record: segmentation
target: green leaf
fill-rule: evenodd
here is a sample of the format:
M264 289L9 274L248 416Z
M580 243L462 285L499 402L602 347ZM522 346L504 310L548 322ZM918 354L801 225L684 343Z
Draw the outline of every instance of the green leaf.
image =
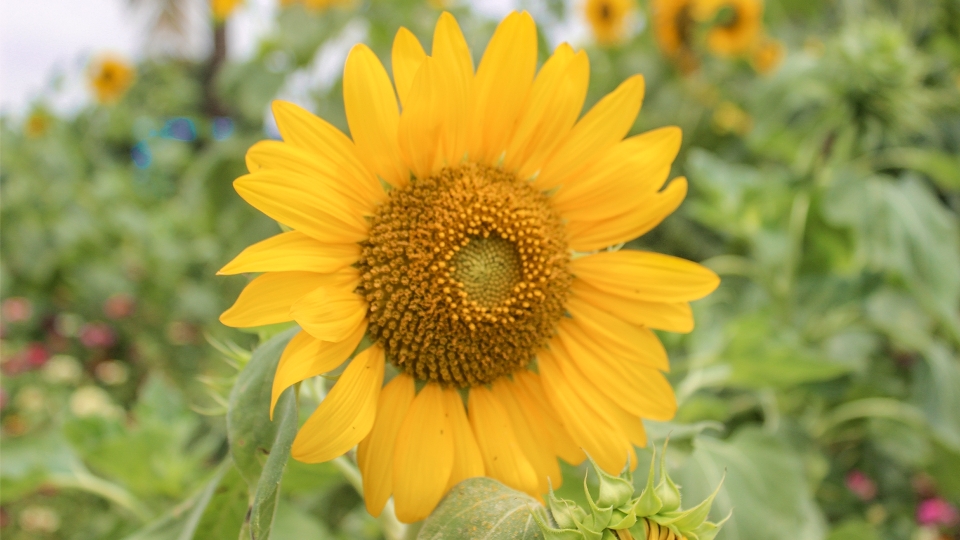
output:
M533 512L544 512L543 507L533 498L523 493L513 490L490 478L473 478L461 482L448 493L430 516L425 521L417 537L421 540L458 540L466 538L508 538L520 540L544 539L543 535L533 516Z
M256 490L264 465L276 440L280 421L270 421L269 412L273 377L282 352L299 328L291 328L264 343L254 351L250 361L239 375L236 383L230 394L227 418L227 428L231 454L238 469L250 487L251 491Z
M172 508L159 518L142 529L123 539L125 540L193 540L196 534L207 509L225 478L231 472L238 476L231 460L228 459L221 463L202 489L181 503ZM199 538L211 538L208 534ZM227 537L212 537L216 538L229 538Z
M915 377L913 383L913 400L923 411L931 428L941 442L956 451L960 452L960 359L942 344L934 342L923 355L925 362L919 363L915 369Z
M754 427L744 427L726 441L706 436L698 437L694 443L694 451L676 473L684 488L684 497L689 500L703 500L718 485L726 469L726 480L717 494L713 507L713 517L724 516L734 509L733 515L720 531L716 538L728 540L750 540L762 538L769 540L802 540L822 538L823 520L806 483L801 461L789 448L776 438Z
M877 540L879 537L875 529L867 523L856 519L852 519L844 522L832 530L826 540Z
M730 383L751 388L788 387L803 383L833 379L852 370L851 365L829 359L807 346L796 329L775 324L768 314L759 313L735 320L728 329L731 340L721 358L731 366Z
M960 160L955 156L930 148L886 148L874 158L875 168L898 168L909 169L923 173L934 181L944 190L960 190Z
M247 486L236 467L230 467L215 490L213 495L196 526L196 530L192 535L182 534L177 540L233 540L238 538L247 513L249 497Z
M253 503L250 515L250 531L252 539L257 540L269 538L280 494L280 485L298 427L298 413L297 402L293 388L288 388L280 397L274 412L274 422L279 422L279 427L268 457L261 474L253 498Z

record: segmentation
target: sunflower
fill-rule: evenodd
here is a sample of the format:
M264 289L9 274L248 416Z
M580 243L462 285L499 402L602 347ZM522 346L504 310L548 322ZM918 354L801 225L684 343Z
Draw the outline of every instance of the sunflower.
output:
M114 103L122 97L133 83L135 72L134 67L118 56L110 55L102 55L93 61L88 68L88 81L98 102L102 104Z
M693 49L695 22L693 18L694 0L652 0L651 6L655 37L659 47L667 56L677 61L682 69L687 72L696 70L697 62Z
M252 327L296 320L301 329L284 350L273 381L273 400L296 382L334 370L350 358L334 386L299 431L292 448L293 458L310 463L330 460L356 447L367 510L377 516L392 494L398 519L409 523L426 517L450 487L467 478L486 475L529 494L541 494L562 481L557 457L579 464L587 451L606 471L619 472L647 440L641 418L669 420L677 409L674 394L663 372L669 368L666 353L652 329L687 332L694 326L688 302L706 295L718 285L717 275L693 262L649 252L605 250L650 231L680 204L688 186L682 177L663 187L681 143L680 129L670 126L625 139L639 111L644 92L644 78L633 75L579 119L589 80L587 53L561 44L537 72L537 34L531 15L512 12L499 24L476 70L464 36L452 14L440 15L429 57L411 31L399 29L392 50L393 81L369 47L357 44L347 57L343 79L345 109L352 140L326 122L290 103L275 102L273 109L283 141L257 142L246 155L249 174L234 181L235 189L249 204L292 229L247 248L219 273L260 272L220 320L231 327Z
M623 41L626 37L628 22L635 8L634 0L587 0L583 5L583 12L597 42L602 45L613 45Z
M770 73L777 69L782 61L785 53L784 45L778 40L768 37L764 37L760 41L751 54L750 63L757 72L763 74Z
M707 45L711 52L719 56L727 57L745 54L754 49L762 32L762 23L763 5L762 0L698 0L696 7L696 15L698 19L706 21L715 21L712 27L707 34Z

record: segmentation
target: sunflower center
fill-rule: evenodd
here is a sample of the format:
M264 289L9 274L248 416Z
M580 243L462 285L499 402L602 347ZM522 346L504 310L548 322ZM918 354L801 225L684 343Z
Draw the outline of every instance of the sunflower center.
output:
M451 259L452 266L451 277L462 284L462 289L471 300L475 300L482 307L491 308L500 304L511 296L512 290L521 280L521 261L515 245L509 241L499 237L489 237L487 238L472 238Z
M391 191L388 199L373 215L369 239L364 243L359 264L362 278L358 291L369 303L369 333L385 350L390 362L419 379L457 387L483 385L526 366L553 335L557 321L563 316L565 299L572 278L568 271L569 254L562 223L545 196L514 176L497 169L472 164L444 169L430 178L413 180L409 186Z

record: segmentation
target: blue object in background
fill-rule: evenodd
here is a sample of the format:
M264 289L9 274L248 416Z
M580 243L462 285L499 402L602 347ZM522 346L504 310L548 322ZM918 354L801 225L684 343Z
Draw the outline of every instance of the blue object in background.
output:
M212 128L213 138L218 141L227 139L231 136L234 130L234 123L232 119L224 116L213 118Z
M139 141L131 150L131 157L136 167L140 169L145 169L152 163L152 155L146 141Z
M168 120L165 124L160 133L160 137L183 141L192 141L196 139L197 133L194 123L191 119L183 117L178 117Z

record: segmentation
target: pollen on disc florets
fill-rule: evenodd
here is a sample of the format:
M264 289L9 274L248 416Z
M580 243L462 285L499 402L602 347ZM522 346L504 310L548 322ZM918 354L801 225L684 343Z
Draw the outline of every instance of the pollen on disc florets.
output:
M483 385L526 366L555 331L555 325L565 312L565 299L572 278L568 270L569 252L560 218L550 206L547 197L513 175L494 168L470 164L444 169L432 177L413 180L409 186L391 191L387 201L373 215L369 239L363 243L359 265L362 277L358 292L369 302L369 331L394 365L419 379L457 387Z

